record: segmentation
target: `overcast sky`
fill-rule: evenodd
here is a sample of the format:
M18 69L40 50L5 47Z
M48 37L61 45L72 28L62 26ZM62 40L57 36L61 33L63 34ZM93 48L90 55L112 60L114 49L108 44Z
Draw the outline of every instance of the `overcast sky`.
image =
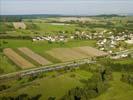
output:
M107 14L133 14L133 0L0 0L0 15L4 15L27 14L57 14L74 15L90 15Z

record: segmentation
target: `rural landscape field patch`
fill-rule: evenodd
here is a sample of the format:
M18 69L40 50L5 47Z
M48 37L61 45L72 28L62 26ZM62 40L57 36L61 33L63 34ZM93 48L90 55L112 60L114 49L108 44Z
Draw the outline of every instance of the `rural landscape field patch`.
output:
M73 60L78 59L86 58L87 56L78 52L75 51L69 48L57 48L53 49L49 51L47 51L47 53L56 58L64 62L65 61L69 61Z
M15 29L26 29L26 25L22 22L13 22L13 25Z
M89 56L93 57L104 56L108 55L106 52L102 51L99 50L88 46L83 46L85 47L79 47L73 48L74 50Z
M41 65L45 65L50 64L52 63L38 54L34 52L28 48L24 47L20 48L17 49L19 50L32 59Z
M62 61L62 62L76 60L76 59L80 59L92 57L103 56L107 55L108 54L102 51L100 51L94 48L86 46L83 47L79 47L69 48L56 48L46 52L48 53L48 54Z
M6 48L5 50L4 48L4 54L12 61L18 66L22 68L22 69L34 67L34 65L26 60L14 51L10 48Z

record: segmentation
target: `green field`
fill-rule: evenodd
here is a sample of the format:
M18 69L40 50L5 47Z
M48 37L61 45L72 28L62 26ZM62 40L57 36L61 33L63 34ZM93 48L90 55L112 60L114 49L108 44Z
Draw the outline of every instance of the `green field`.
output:
M93 46L94 48L96 41L97 40L72 40L68 42L64 43L48 43L47 41L43 41L33 42L30 40L24 40L10 39L0 39L0 41L2 44L2 46L0 47L5 48L12 48L25 47L23 46L28 47L39 52L43 52L47 50L49 50L53 48L69 47L71 48L72 47L87 46ZM3 44L2 42L4 41L8 43Z
M49 77L57 74L57 73L50 72L48 77L44 78L33 81L33 83L22 88L18 88L14 90L13 88L12 92L8 93L8 91L6 94L6 92L2 94L0 94L0 96L3 95L17 95L22 93L26 93L30 95L42 94L42 96L40 100L46 100L49 98L47 97L53 96L57 98L57 100L63 96L66 92L72 88L76 87L77 86L83 87L81 86L85 85L79 81L83 79L87 79L91 78L92 74L92 73L86 71L80 70L75 70L77 71L65 73L61 75L53 76L55 77ZM73 78L72 75L75 75ZM18 84L17 82L16 86Z
M91 78L92 75L93 74L87 71L81 70L78 69L78 70L72 72L64 73L60 75L59 76L57 72L50 72L46 74L48 76L41 79L38 79L34 81L29 84L25 85L24 86L22 89L21 85L19 88L18 86L23 84L19 84L21 83L16 81L11 89L8 90L11 92L4 92L0 94L0 96L14 96L18 95L22 93L25 93L32 96L38 94L42 94L41 98L38 100L47 100L49 96L50 97L56 97L56 100L57 100L63 96L66 92L72 88L76 87L77 86L81 87L85 85L79 80L85 79L86 80L90 78ZM133 97L133 86L126 83L120 81L121 73L119 72L113 72L113 80L109 82L110 86L106 92L95 98L90 100L131 100ZM72 76L73 74L74 76L74 77Z
M50 32L54 33L52 32L56 33L60 31L65 31L63 32L68 31L68 33L70 33L74 32L76 28L80 28L75 26L77 25L53 25L50 23L36 23L35 21L34 26L35 24L37 28L36 31L40 31L38 32L42 33L40 32L45 33L43 32L48 33L52 33ZM27 23L28 26L30 23ZM33 30L35 30L34 28Z
M1 68L2 72L0 72L0 74L3 73L7 73L17 71L19 68L12 63L6 56L2 55L0 55L0 70Z
M68 36L68 33L73 34L77 30L90 32L95 31L99 32L105 30L114 31L114 28L117 31L122 31L126 30L133 31L132 26L133 28L133 17L132 16L128 16L124 17L107 17L109 18L103 17L88 17L88 19L92 19L88 21L87 20L85 24L79 21L72 21L64 22L64 25L54 25L50 23L54 23L56 20L56 23L61 23L58 17L54 18L49 18L31 19L23 19L23 22L26 24L27 28L26 30L20 29L15 30L13 26L12 22L0 22L0 32L3 33L7 32L7 35L27 35L31 36L44 35L49 35L62 34L64 31ZM70 25L65 25L65 24L69 24Z
M133 96L133 86L130 85L126 83L124 83L120 81L121 73L113 73L113 76L114 80L110 82L111 87L106 91L107 92L92 100L132 100Z

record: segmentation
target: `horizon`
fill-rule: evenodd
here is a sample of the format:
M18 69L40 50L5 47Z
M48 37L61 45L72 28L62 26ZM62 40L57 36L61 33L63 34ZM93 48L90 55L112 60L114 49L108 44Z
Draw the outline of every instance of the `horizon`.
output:
M123 1L125 0L66 0L68 1L64 0L37 0L39 1L31 0L11 0L0 0L0 15L36 15L40 14L57 15L75 15L80 16L101 15L108 15L112 14L123 15L133 14L133 1L131 0Z

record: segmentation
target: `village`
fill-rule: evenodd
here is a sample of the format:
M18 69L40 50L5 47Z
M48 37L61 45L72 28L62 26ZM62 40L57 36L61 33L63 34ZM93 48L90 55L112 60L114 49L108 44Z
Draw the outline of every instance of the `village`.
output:
M32 39L33 42L40 41L48 41L49 43L56 42L63 42L63 43L67 42L71 40L77 39L84 40L97 40L96 44L98 49L104 51L109 52L107 53L112 54L114 53L113 49L116 49L116 51L122 51L128 49L127 46L128 45L129 45L133 44L133 33L131 32L126 33L126 32L117 33L117 35L110 31L108 33L105 29L104 31L97 33L89 33L82 31L84 32L80 32L78 31L71 35L64 35L48 36L37 36ZM127 55L123 56L121 57L126 57Z

